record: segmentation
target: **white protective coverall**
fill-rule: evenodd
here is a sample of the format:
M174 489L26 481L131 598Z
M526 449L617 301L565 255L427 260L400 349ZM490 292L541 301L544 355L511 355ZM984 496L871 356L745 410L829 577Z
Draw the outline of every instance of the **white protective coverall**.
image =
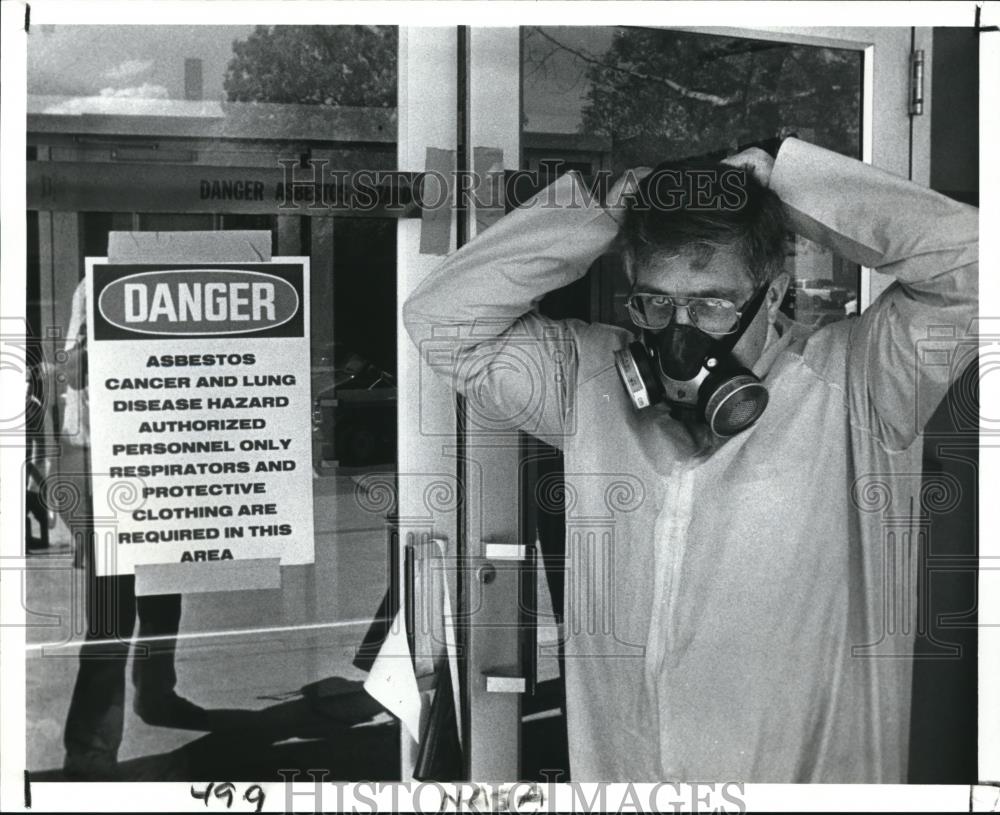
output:
M707 456L693 456L688 434L663 410L634 411L613 364L613 353L634 339L627 331L604 325L546 319L533 309L543 294L579 279L615 238L619 223L596 203L587 204L578 178L569 173L452 255L423 282L404 305L404 323L432 366L467 397L473 427L523 429L564 450L566 475L566 684L570 771L574 781L906 782L913 646L917 623L916 572L921 515L922 429L956 375L955 351L968 345L977 308L978 210L859 162L790 138L780 148L769 184L786 206L795 232L896 279L866 312L811 333L787 320L772 332L756 370L770 391L770 402L758 423Z

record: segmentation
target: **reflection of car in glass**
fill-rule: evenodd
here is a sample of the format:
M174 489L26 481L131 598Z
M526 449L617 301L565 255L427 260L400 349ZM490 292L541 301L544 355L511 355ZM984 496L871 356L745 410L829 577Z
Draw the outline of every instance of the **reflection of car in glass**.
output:
M832 279L818 278L796 280L794 286L797 305L801 307L817 309L826 308L842 309L853 293L850 289L836 284Z
M394 376L338 342L313 349L311 375L313 448L317 470L336 462L343 467L353 467L393 463L396 459L396 414L397 390Z

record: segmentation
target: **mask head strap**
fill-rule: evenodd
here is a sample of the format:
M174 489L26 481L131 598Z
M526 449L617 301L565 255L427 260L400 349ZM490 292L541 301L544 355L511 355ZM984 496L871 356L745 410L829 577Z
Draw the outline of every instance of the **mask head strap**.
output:
M721 338L718 343L724 351L731 351L756 317L763 303L771 281L767 281L759 288L743 308L739 324L736 331Z

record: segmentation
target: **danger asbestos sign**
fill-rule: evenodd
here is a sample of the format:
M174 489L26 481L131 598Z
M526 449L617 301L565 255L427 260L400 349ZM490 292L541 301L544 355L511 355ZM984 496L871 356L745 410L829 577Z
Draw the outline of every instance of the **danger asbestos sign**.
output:
M314 562L312 491L308 258L285 258L266 263L208 264L112 264L88 258L88 371L94 500L98 575L134 574L136 565L278 558L282 566Z

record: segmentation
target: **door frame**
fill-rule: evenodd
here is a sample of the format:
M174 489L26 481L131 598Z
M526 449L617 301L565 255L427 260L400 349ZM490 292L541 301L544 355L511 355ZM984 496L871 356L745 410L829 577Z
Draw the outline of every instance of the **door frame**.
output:
M444 505L426 500L428 481L438 474L457 476L457 418L454 392L428 368L408 335L402 319L402 306L410 294L456 245L457 213L451 206L446 217L428 212L421 219L402 218L397 221L397 374L399 393L415 395L397 401L398 445L398 568L395 577L403 604L409 602L410 588L406 581L406 547L411 536L429 533L447 543L447 555L453 560L458 536L458 494ZM442 159L454 169L458 137L458 84L441 79L455 76L458 62L457 29L452 27L399 27L399 70L397 168L411 170L440 169ZM400 727L400 757L401 781L412 780L419 744ZM459 592L457 572L449 569L447 575L452 598ZM422 241L435 244L432 251L422 252Z

